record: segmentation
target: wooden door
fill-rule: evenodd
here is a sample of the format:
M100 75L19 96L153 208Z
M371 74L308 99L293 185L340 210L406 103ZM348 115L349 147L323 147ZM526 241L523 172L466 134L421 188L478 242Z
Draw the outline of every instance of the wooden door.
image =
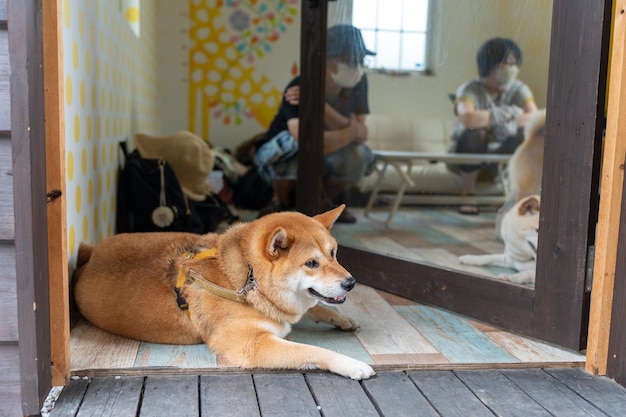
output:
M591 266L588 255L592 250L599 197L598 182L604 115L605 91L611 0L554 0L548 84L546 137L550 138L545 148L537 275L534 289L424 265L348 247L342 247L339 253L342 262L362 283L422 302L442 307L517 332L535 337L577 350L585 347L590 289L585 284ZM320 71L324 69L327 0L303 2L301 43L302 95L306 108L301 109L300 136L298 200L299 210L309 214L319 211L318 202L300 196L318 196L321 185L321 143L323 120L323 102Z

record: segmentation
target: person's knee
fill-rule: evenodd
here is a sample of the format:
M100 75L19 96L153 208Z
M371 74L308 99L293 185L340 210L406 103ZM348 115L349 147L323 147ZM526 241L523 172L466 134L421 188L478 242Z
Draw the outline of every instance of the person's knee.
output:
M488 149L488 138L485 129L465 129L458 137L456 140L456 153L486 153Z

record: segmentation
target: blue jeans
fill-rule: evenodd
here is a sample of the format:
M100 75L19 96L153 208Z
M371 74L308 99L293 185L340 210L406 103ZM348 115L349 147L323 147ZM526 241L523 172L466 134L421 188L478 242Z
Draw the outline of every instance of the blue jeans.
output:
M282 131L259 148L256 155L255 162L260 176L268 183L275 179L297 179L297 143L288 131ZM344 180L345 182L353 184L358 182L365 174L374 160L372 152L366 145L358 143L353 143L333 153L323 156L323 167L324 177L331 177Z

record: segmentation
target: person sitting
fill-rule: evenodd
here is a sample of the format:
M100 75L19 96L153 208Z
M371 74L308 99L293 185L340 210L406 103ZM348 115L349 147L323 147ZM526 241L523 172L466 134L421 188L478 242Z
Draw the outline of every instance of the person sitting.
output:
M523 140L523 128L537 110L532 91L526 84L516 78L522 61L522 53L519 47L513 40L504 38L492 38L485 42L477 51L477 60L479 77L463 84L457 90L455 96L455 112L458 118L457 125L453 134L450 152L459 153L503 153L512 154ZM486 170L495 176L497 172L497 164L485 164L481 165L448 165L449 169L460 174L462 181L462 195L475 195L476 182L481 171ZM478 214L478 208L474 203L459 206L459 211L464 214Z
M327 199L327 205L332 206L345 202L347 191L365 175L366 171L373 162L373 154L366 144L367 139L366 116L369 112L367 77L364 73L363 65L364 57L375 53L365 47L360 30L350 25L337 25L329 28L327 32L324 129L323 144L323 167L324 189ZM297 172L297 159L299 116L298 112L300 77L298 76L288 84L277 113L264 137L258 141L255 162L261 178L272 185L274 192L272 200L268 206L260 210L259 217L273 212L286 210L291 206L289 196L294 186ZM352 223L357 219L345 209L337 222Z

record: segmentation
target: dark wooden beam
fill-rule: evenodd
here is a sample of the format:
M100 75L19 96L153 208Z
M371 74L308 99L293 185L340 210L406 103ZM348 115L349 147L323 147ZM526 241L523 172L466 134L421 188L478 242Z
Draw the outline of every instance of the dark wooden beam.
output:
M11 66L11 134L12 138L15 221L16 226L15 243L17 287L22 409L25 415L39 415L39 410L51 387L51 370L48 268L46 186L45 166L46 156L44 114L42 11L40 0L8 0L9 46Z
M606 74L608 55L608 28L610 24L611 0L554 0L547 102L546 138L543 169L542 200L539 234L537 277L535 289L534 330L536 337L574 349L585 348L589 298L585 291L585 279L588 263L587 258L588 248L593 245L599 199L598 182L604 114Z
M298 176L296 206L298 210L308 215L313 215L321 212L321 198L323 190L322 179L322 162L323 158L322 145L324 130L325 76L325 55L327 16L327 0L302 0L301 41L300 64L301 86L299 112L300 117L299 124Z

